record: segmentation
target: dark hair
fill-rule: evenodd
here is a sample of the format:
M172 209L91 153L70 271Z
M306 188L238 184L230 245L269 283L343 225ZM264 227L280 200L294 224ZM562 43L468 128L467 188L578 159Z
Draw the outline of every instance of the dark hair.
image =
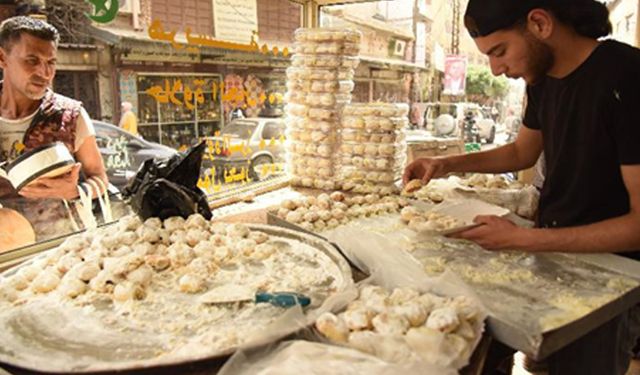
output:
M577 33L583 36L595 39L609 35L612 31L612 26L609 19L609 11L605 4L600 2L591 0L572 5L562 5L563 1L555 2L551 2L547 7L561 22L573 27Z
M18 16L7 19L0 24L0 47L9 51L13 44L20 38L23 33L26 33L35 37L48 41L52 41L57 45L59 41L59 34L56 28L44 21L25 16Z
M576 1L567 3L562 1L550 1L545 5L539 7L550 12L561 22L571 27L579 34L586 37L597 39L609 35L612 31L612 26L609 19L609 11L605 4L599 2L594 0L586 0L584 1ZM521 28L526 27L527 17L525 16L513 25L514 28Z

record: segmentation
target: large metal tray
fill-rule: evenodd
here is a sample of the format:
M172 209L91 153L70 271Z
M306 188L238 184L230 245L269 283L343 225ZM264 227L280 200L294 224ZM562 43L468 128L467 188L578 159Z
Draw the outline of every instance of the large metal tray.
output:
M349 228L348 235L334 236L331 231L322 233L329 241L333 242L350 257L358 258L358 252L368 253L398 251L409 254L422 264L431 258L445 258L448 264L442 268L457 273L465 269L486 272L495 261L508 270L514 269L530 270L537 282L532 283L509 280L497 282L465 281L466 285L473 290L489 311L488 328L493 337L507 345L535 359L543 359L640 302L640 262L612 254L586 254L540 253L536 254L489 252L470 242L437 237L438 246L420 245L410 250L403 248L417 239L415 233L399 223L399 214L357 220L333 231ZM579 298L602 298L602 302L592 308L582 306L584 314L564 319L557 325L546 326L540 323L541 314L558 312L550 300L556 297L573 293ZM624 290L615 291L607 288L607 281L618 278L623 278L631 282ZM373 232L385 236L388 240L382 249L380 243L367 241L367 234ZM420 237L427 243L432 240ZM358 259L350 259L355 263L359 263ZM287 222L288 227L295 226Z
M218 350L203 348L195 353L188 352L176 357L158 357L157 352L162 351L163 337L141 336L135 327L130 327L129 331L110 331L108 325L92 331L77 330L64 337L52 335L74 319L73 312L51 307L44 304L38 314L22 314L20 310L12 316L13 321L0 323L11 328L13 340L0 342L0 362L14 366L36 371L52 373L81 373L130 370L185 364L190 362L225 358L240 348L250 348L264 345L294 333L310 324L309 318L300 320L300 314L292 309L283 314L285 325L279 325L275 335L262 335L237 347L231 347L225 350ZM351 270L345 258L328 242L320 238L284 228L266 225L248 225L250 229L264 232L272 236L300 241L327 255L338 268L342 278L337 293L341 292L353 287ZM32 262L47 254L43 254L3 273L3 276L11 275ZM41 325L40 318L45 316L54 323L57 329L38 329ZM30 353L25 353L14 349L26 345L34 350ZM16 340L22 342L21 346L14 345ZM306 310L306 316L314 310ZM19 305L10 309L20 309ZM111 344L119 341L119 345Z

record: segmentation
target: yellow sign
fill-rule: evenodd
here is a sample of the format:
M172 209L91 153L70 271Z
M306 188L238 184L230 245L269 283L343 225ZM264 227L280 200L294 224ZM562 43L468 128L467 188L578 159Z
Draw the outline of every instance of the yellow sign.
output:
M280 52L277 47L270 49L265 43L261 48L256 41L257 32L254 31L249 44L245 44L216 40L212 36L204 34L192 34L190 26L185 28L185 37L188 43L181 43L176 41L176 30L165 31L161 21L155 19L149 27L148 34L151 39L156 40L169 42L176 50L185 50L192 53L199 53L199 48L204 46L213 48L226 49L248 52L260 52L266 54L272 53L277 56ZM287 57L289 54L288 48L284 48L282 52L282 56Z
M253 181L250 169L253 167L249 158L246 166L229 168L224 166L220 174L214 165L205 176L201 176L198 182L198 187L202 189L208 194L219 192L223 184L239 183L245 184ZM221 139L208 139L204 159L213 161L219 155L229 156L235 153L239 153L246 157L250 156L253 152L247 141L232 145L230 136L226 135L221 136L219 130L214 136ZM282 165L274 163L261 165L258 169L254 169L254 173L259 173L263 176L283 171ZM268 148L275 149L278 141L283 145L285 140L282 135L279 139L271 138L268 142L262 138L259 144L259 150L262 151Z
M172 84L168 79L164 79L164 86L158 85L148 88L145 92L152 97L159 103L165 104L172 103L178 106L186 106L189 110L194 110L196 106L204 103L205 99L204 93L202 87L206 81L197 79L193 81L195 86L184 85L181 79L173 79ZM211 93L211 100L217 103L219 92L221 96L222 101L227 102L242 103L243 108L263 105L267 100L271 105L283 103L283 95L279 93L273 93L267 96L263 92L258 99L252 99L249 93L246 89L239 89L236 87L232 87L226 90L224 83L212 82ZM178 93L184 93L182 101L175 95Z

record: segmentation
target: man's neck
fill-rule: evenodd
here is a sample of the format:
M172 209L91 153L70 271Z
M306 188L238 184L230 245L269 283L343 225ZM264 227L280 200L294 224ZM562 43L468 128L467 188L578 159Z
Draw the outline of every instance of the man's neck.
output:
M566 33L555 42L556 46L553 50L555 62L548 75L554 78L562 79L568 76L585 62L597 47L599 43L597 40L585 37L575 33Z
M34 100L27 98L6 86L4 84L0 93L0 117L7 119L18 119L26 117L32 114L39 106L41 102L40 100Z

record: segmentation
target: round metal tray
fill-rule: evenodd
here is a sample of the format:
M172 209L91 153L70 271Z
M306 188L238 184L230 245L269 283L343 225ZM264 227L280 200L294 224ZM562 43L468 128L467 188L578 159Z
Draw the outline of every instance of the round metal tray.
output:
M4 306L0 313L0 362L34 371L61 373L83 373L109 371L136 370L154 367L179 365L197 361L220 359L230 355L240 348L256 347L279 340L311 324L310 313L317 312L317 307L305 311L305 318L301 323L300 314L292 314L291 324L281 325L269 335L249 339L240 345L221 350L202 348L194 350L185 349L172 356L160 356L169 337L164 333L155 337L147 332L138 332L135 326L113 329L97 320L78 323L79 307L53 303L43 296L23 304ZM279 227L266 225L247 225L252 231L260 231L272 236L299 241L328 256L340 272L336 294L353 288L351 269L347 262L335 247L328 242L318 237ZM4 272L2 276L9 276L48 254L43 253L29 261ZM100 324L98 328L94 325L82 329L84 324ZM185 298L187 304L190 297L195 304L196 295ZM28 309L22 307L33 302L40 306L31 305ZM285 309L282 315L296 312ZM174 347L171 354L177 353Z

